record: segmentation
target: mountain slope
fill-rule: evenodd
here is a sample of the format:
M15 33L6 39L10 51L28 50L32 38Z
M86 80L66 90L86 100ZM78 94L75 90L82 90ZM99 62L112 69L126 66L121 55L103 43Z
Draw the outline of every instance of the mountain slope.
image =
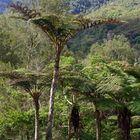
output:
M117 26L108 25L106 26L100 27L96 29L93 28L79 34L75 39L70 42L70 48L75 51L83 51L83 54L86 54L87 51L87 54L89 50L92 44L93 44L96 42L102 42L107 36L110 31L114 34L116 35L120 34L124 34L129 40L132 46L133 47L134 47L138 50L140 50L139 46L140 42L140 14L139 16L140 10L140 0L111 0L108 4L104 5L97 10L94 10L85 17L93 19L101 18L105 18L110 17L115 18L126 21L126 23L120 26L121 25Z
M108 0L70 0L66 2L71 8L73 10L71 10L73 14L78 14L82 12L86 12L86 10L93 9L97 9L104 4L106 4ZM6 0L1 0L0 3L0 12L6 11L5 10L7 6L8 5L13 1L15 0ZM33 1L28 0L24 1L24 0L16 0L15 1L16 1L25 2L29 4Z
M115 1L110 1L107 5L103 5L100 9L92 12L87 16L92 17L106 17L123 18L127 19L134 18L134 15L136 18L139 14L140 10L140 0L113 0Z

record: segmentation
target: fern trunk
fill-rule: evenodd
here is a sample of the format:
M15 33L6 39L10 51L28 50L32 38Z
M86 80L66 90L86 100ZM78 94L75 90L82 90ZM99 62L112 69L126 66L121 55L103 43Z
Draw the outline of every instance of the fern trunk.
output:
M95 114L96 112L95 116L96 114L96 140L101 140L101 125L100 112L99 110L96 110Z
M34 97L34 101L35 111L35 140L39 140L39 97Z
M127 107L124 107L124 108L118 111L118 126L120 131L121 139L126 140L131 140L130 132L131 130L131 114L129 110L128 111Z
M54 47L59 49L57 50L56 51L55 56L55 60L54 69L52 82L51 86L50 95L49 107L48 122L46 132L46 140L52 140L52 130L53 126L54 110L54 102L56 90L57 85L58 81L59 70L60 54L59 48L61 47L58 46Z

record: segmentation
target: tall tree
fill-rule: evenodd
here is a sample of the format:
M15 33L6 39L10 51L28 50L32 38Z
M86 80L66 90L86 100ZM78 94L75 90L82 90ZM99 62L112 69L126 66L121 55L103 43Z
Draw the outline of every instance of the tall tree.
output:
M53 76L50 93L50 99L48 119L48 123L46 131L46 140L52 140L52 132L54 113L54 101L56 90L57 85L58 81L59 69L60 56L62 51L64 47L71 38L74 37L75 34L85 29L99 25L104 24L116 24L121 23L121 22L115 19L110 18L112 19L99 20L93 21L89 19L79 18L67 18L63 16L51 15L44 16L44 17L39 13L34 10L31 10L27 7L21 6L23 5L18 3L16 4L12 4L11 7L12 7L22 14L22 19L31 21L32 23L36 25L43 30L50 39L52 41L55 54L54 62L55 60Z

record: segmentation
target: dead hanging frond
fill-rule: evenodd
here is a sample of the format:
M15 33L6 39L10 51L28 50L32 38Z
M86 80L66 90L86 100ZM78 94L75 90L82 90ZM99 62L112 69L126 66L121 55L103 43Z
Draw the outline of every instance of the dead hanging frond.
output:
M17 11L22 14L23 17L22 18L26 20L28 20L32 18L39 17L42 15L34 9L32 10L30 10L27 6L23 6L22 3L18 2L15 4L13 3L9 6L15 9Z
M74 133L76 133L78 131L80 122L80 117L79 113L80 115L79 111L79 107L80 106L73 104L70 115L70 120L69 120L71 132L73 128Z

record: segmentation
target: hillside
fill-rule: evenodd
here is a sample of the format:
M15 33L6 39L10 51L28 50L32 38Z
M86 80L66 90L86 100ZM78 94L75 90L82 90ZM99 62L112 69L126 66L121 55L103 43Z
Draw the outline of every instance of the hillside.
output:
M138 47L137 47L140 42L140 15L139 17L140 9L140 1L138 0L113 0L104 5L98 9L96 10L92 10L86 17L94 19L111 17L114 18L120 19L121 20L126 21L126 23L120 26L114 26L110 25L101 27L103 28L97 29L90 29L84 32L77 36L74 41L75 43L76 39L78 44L72 43L73 41L70 42L72 50L76 51L80 50L78 49L85 51L83 52L88 52L90 48L91 45L96 42L100 42L104 39L107 38L107 34L111 32L110 31L114 34L118 35L119 34L124 34L129 40L133 47L136 47L138 50ZM80 46L79 44L80 41ZM84 40L83 38L84 36Z
M108 0L73 0L75 1L71 0L67 0L64 2L64 6L65 4L69 5L70 8L72 13L74 14L78 14L84 12L85 12L92 9L97 9L99 8L108 2ZM0 13L3 13L6 9L8 5L12 2L14 2L17 0L1 0L0 3ZM28 0L24 1L26 0L19 0L23 2L24 2L29 5L32 3L36 3L40 4L40 2L36 0L37 1Z
M104 5L99 9L90 13L88 16L91 17L95 18L96 17L108 17L119 18L128 19L132 19L138 16L140 11L140 1L138 0L115 0L108 2L108 4Z

